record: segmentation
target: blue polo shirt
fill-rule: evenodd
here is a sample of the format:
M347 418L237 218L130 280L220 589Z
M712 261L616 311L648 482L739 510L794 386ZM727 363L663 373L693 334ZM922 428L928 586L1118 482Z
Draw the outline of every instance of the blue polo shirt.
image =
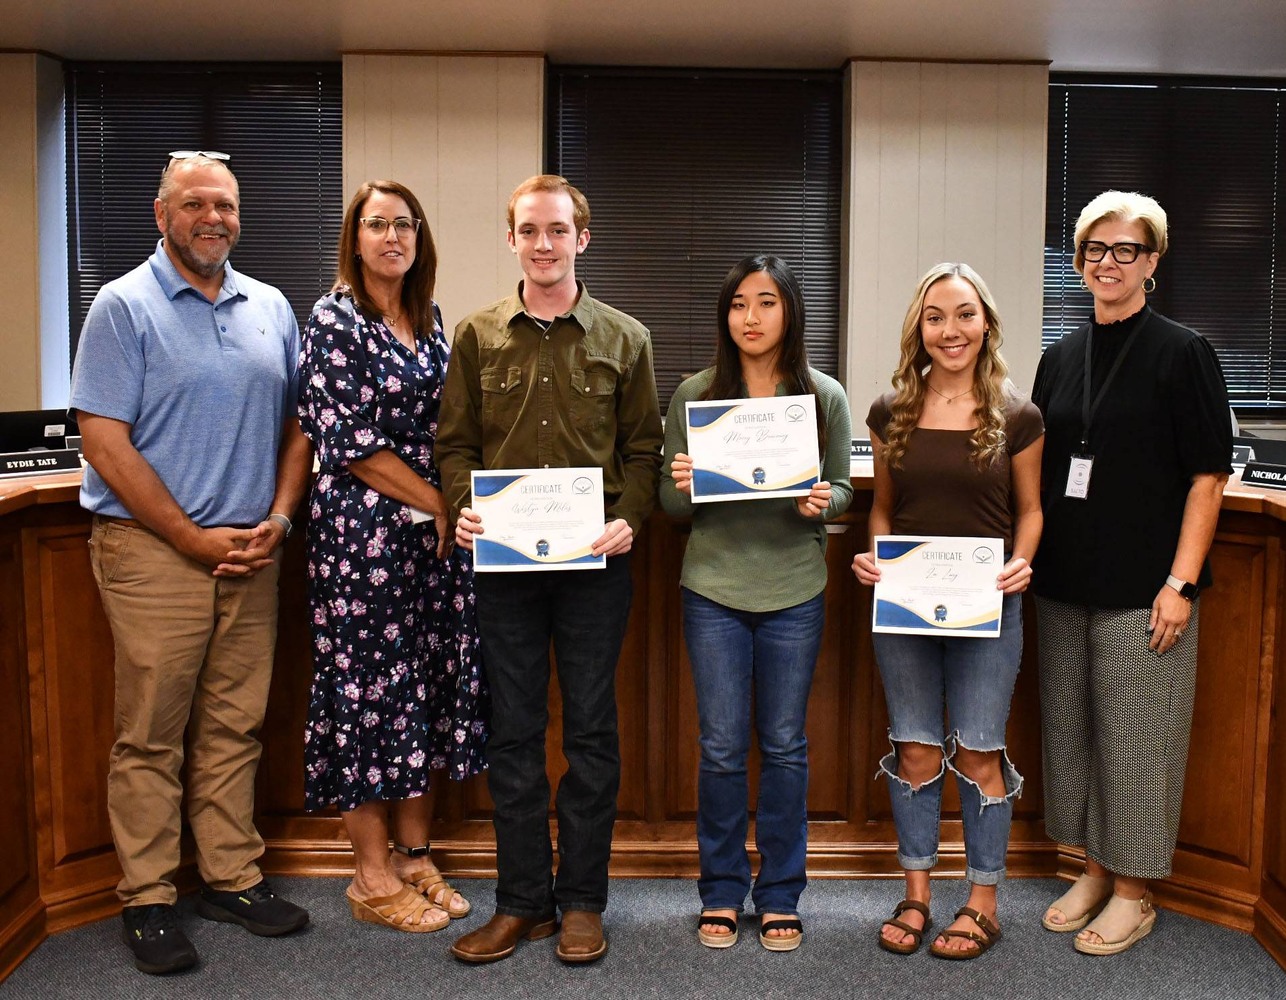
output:
M101 287L87 315L73 370L70 407L131 424L131 441L190 518L202 527L255 525L267 515L274 495L278 448L284 419L296 409L300 337L292 310L280 290L225 267L224 281L213 304L178 273L159 241L155 253L135 270ZM80 497L82 506L93 512L117 517L133 517L91 467L85 470Z

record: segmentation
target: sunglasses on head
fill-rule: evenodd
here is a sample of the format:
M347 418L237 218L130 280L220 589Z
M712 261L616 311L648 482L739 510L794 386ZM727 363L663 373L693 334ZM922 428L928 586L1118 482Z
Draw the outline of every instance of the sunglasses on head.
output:
M183 160L196 157L204 157L210 159L224 161L230 160L230 155L226 153L218 151L202 150L177 150L169 152L169 157L173 160Z

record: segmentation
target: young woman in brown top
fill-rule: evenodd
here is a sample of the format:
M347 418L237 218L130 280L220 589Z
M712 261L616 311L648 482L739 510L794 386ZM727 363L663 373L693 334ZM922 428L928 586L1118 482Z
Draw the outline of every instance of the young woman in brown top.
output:
M1022 650L1021 592L1026 589L1042 525L1039 486L1043 428L1038 409L1015 392L1000 354L1001 326L992 297L981 278L965 264L935 265L920 281L905 320L894 390L874 402L868 415L875 455L875 494L869 522L870 534L1000 537L1007 555L995 586L1004 593L1001 636L994 638L876 633L873 639L889 712L892 751L880 764L889 785L907 896L881 928L878 943L888 951L907 955L917 950L929 926L930 873L937 861L941 789L948 770L955 774L960 796L970 894L953 923L936 937L930 951L938 957L970 960L999 940L996 891L1004 873L1012 804L1023 782L1005 754L1005 726ZM881 574L870 551L856 555L852 568L862 584L875 585ZM944 705L950 722L944 733Z

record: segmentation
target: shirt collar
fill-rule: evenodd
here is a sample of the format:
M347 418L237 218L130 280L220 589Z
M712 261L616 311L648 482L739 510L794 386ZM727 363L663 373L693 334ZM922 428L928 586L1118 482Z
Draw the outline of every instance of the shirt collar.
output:
M186 289L197 291L177 270L165 249L163 238L158 240L156 249L150 260L152 271L158 283L168 298L173 300ZM223 281L218 299L220 301L245 294L240 285L239 276L230 265L225 263Z
M586 333L591 329L594 316L594 306L583 281L577 280L578 295L576 303L571 310L558 318L573 318ZM504 318L507 326L511 326L516 318L521 315L531 316L526 309L521 296L523 282L519 281L516 291L504 301Z

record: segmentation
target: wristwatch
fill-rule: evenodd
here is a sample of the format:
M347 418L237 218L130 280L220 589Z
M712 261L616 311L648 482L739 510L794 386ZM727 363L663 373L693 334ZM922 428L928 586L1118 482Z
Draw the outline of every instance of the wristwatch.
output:
M1167 576L1166 584L1178 592L1180 596L1189 601L1195 600L1199 596L1199 591L1196 584L1187 582L1171 574Z
M292 522L286 515L278 513L272 513L267 516L266 520L273 521L280 524L284 531L284 537L288 538L292 530Z

